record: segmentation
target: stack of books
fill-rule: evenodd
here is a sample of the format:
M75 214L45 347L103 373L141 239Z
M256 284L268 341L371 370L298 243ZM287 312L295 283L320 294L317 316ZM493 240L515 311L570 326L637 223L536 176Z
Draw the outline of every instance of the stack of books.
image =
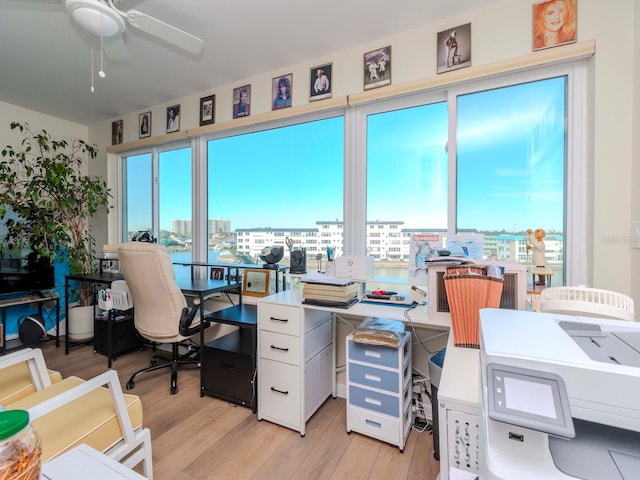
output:
M325 283L321 283L303 282L303 292L304 303L311 304L342 307L348 307L357 302L358 290L358 284L351 282L344 285L337 285Z

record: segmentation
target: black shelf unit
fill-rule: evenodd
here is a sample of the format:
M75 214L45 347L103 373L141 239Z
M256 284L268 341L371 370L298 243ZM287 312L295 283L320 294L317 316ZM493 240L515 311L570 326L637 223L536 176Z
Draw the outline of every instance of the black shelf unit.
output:
M139 349L143 348L143 340L134 325L133 309L125 311L123 311L113 309L108 311L108 316L96 316L94 324L94 352L107 356L111 355L111 360L115 360L117 356ZM110 321L112 330L111 335L111 348L109 348L109 325Z
M215 339L205 344L202 353L202 380L201 385L202 393L248 407L255 413L257 409L256 341L257 309L255 305L241 304L212 313L207 316L212 322L228 324L238 326L239 329L224 336Z

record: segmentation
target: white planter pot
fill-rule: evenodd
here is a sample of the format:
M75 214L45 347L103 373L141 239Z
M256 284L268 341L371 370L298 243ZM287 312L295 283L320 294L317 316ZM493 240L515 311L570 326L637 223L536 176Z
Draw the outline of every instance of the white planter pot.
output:
M67 336L70 341L83 341L92 339L94 335L94 306L90 305L91 306L71 307L69 309L69 317L67 320Z

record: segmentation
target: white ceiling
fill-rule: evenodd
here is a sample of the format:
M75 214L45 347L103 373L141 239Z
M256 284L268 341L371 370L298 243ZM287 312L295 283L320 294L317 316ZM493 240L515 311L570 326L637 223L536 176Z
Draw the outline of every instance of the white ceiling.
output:
M105 79L95 78L95 92L91 94L91 45L95 47L95 71L99 70L100 60L99 50L100 40L77 25L66 12L63 0L0 0L0 100L71 121L87 125L171 101L184 96L206 92L217 87L369 42L496 2L501 0L235 0L118 0L120 10L138 10L204 39L204 50L198 55L189 54L145 34L129 26L123 35L129 54L129 60L104 60Z

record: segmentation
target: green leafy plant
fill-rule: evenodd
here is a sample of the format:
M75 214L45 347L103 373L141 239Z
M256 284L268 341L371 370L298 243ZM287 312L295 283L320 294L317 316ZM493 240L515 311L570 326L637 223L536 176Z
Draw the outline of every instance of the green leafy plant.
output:
M99 177L86 174L86 163L97 156L97 148L80 139L58 140L45 130L34 133L27 123L11 122L11 129L20 131L22 138L19 147L6 146L2 151L2 160L0 164L0 218L5 219L8 232L0 248L7 250L18 250L27 246L34 249L39 258L47 258L51 261L65 261L71 273L91 272L95 266L95 242L90 229L90 219L102 208L109 209L110 190L104 180ZM80 304L91 304L91 292L83 289L80 293Z

